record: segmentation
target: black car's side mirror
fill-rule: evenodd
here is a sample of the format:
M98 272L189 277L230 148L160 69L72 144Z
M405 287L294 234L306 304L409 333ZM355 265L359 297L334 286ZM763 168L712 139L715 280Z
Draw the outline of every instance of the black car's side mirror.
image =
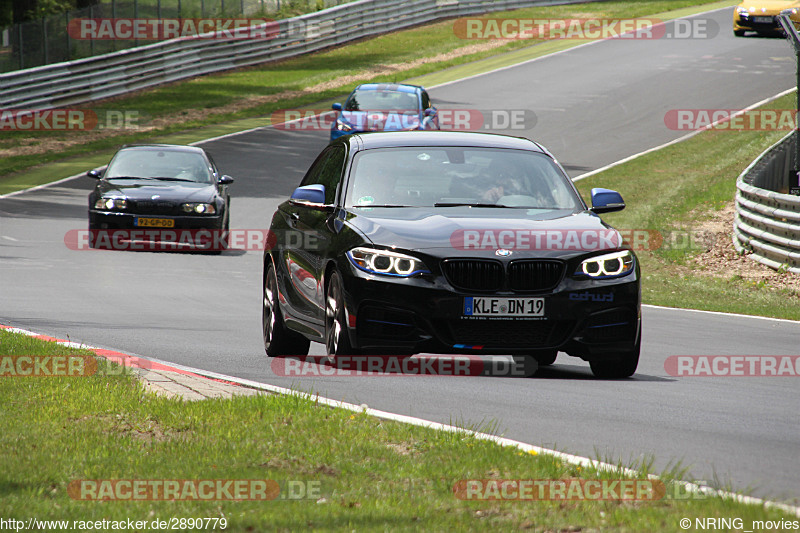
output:
M290 197L290 202L293 204L316 209L325 209L329 207L325 203L325 186L321 184L315 184L299 187L298 187Z
M601 188L593 188L591 192L592 206L590 210L595 213L603 213L619 211L626 207L621 195L617 191Z
M92 178L97 179L101 179L102 175L99 171L95 170L91 170L86 173L86 176Z
M218 184L223 185L227 185L232 184L235 180L231 177L227 175L224 175L219 178L218 183Z

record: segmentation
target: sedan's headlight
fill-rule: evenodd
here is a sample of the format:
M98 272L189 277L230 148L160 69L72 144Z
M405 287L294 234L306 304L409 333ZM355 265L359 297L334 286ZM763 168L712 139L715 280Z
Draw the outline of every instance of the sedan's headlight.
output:
M583 261L574 275L585 276L596 279L605 279L619 277L629 274L634 268L634 259L633 255L630 251L627 250L593 257Z
M347 132L353 130L353 127L348 124L341 119L337 119L336 122L336 129L339 131L343 131Z
M737 14L742 15L748 15L748 9L744 7L738 7L736 11L737 11Z
M422 261L411 256L386 250L380 250L361 247L357 247L347 252L347 256L356 267L369 273L401 277L408 277L422 273L428 273L429 271Z
M127 200L123 198L98 198L94 205L94 209L111 210L117 209L119 210L123 210L127 208Z
M181 206L183 211L187 213L204 214L216 214L216 209L214 204L206 203L185 203Z

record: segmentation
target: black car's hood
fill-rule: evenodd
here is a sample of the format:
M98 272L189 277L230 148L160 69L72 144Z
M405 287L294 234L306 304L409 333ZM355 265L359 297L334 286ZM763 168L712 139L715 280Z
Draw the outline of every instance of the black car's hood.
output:
M187 201L198 202L209 202L214 198L215 188L213 184L188 182L144 180L104 180L98 183L98 191L99 195L123 196L132 200L149 200L156 196L158 200L181 202Z
M566 251L586 251L619 248L622 240L620 234L591 212L572 213L568 211L555 212L529 209L448 207L444 208L373 208L368 210L357 208L348 210L347 223L374 244L435 253L435 249L446 249L450 255L455 249L467 254L493 252L500 248L534 252L538 255L558 255Z

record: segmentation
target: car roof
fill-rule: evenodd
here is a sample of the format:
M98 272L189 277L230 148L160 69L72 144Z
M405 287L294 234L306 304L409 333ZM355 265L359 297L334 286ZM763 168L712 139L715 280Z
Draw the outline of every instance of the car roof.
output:
M154 151L156 150L163 151L184 152L205 154L205 150L199 147L185 145L163 144L158 144L154 143L152 144L127 144L121 147L120 150L131 150Z
M405 84L367 83L369 84L362 84L356 87L353 91L389 91L411 93L415 93L424 89L423 87L415 85Z
M378 132L358 133L339 138L339 141L350 143L351 150L365 150L378 148L401 147L447 146L513 149L533 151L547 153L540 145L528 139L488 133L446 131L411 131L407 132Z

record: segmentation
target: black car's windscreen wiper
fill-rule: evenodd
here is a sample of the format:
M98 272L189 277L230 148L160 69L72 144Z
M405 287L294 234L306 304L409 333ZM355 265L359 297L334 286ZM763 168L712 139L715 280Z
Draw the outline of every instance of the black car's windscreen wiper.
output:
M104 179L109 180L128 179L131 180L151 180L156 178L137 176L114 176L112 177L108 177Z
M153 179L163 181L176 181L187 182L200 183L195 180L183 178L171 177L153 177L149 179Z
M434 207L458 207L463 206L481 208L514 208L518 206L507 206L502 204L484 203L458 202L439 202L434 204Z
M415 206L399 204L366 204L364 205L357 205L352 207L359 208L372 208L376 207L387 208L404 208L415 207Z

